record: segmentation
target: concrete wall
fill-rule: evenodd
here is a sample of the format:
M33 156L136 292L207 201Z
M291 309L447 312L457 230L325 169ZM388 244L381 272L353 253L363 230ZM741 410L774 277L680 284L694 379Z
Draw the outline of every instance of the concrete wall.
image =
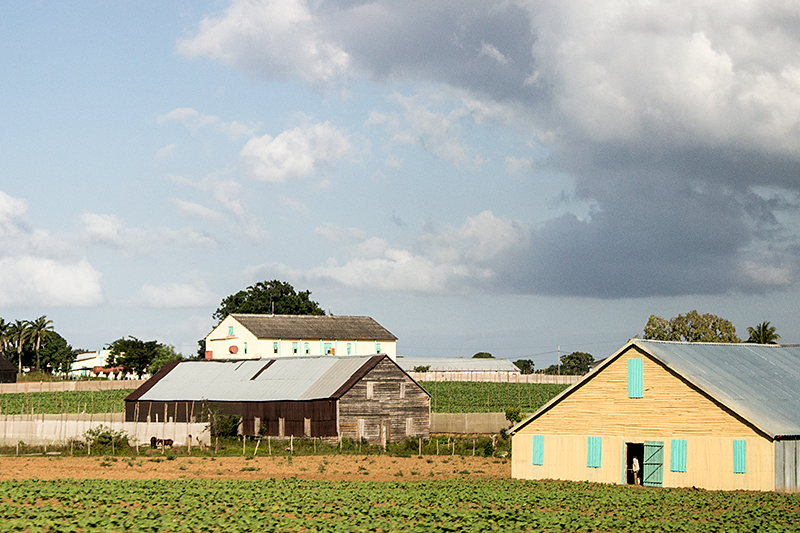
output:
M34 382L4 383L0 384L0 394L9 393L57 392L72 391L93 391L127 389L135 389L142 385L146 380L99 380L97 381L71 381L49 382Z
M175 445L184 446L188 441L188 435L192 435L192 445L198 445L198 439L206 444L210 444L210 435L206 429L207 423L145 423L125 422L123 413L92 415L73 414L67 415L10 415L0 416L0 445L13 446L20 441L30 445L63 444L72 439L82 439L86 431L102 425L110 428L114 431L124 431L128 434L130 443L149 446L151 437L155 436L160 439L172 439Z
M498 433L502 429L507 429L512 425L505 417L505 413L431 413L431 424L430 433L481 434L489 434Z
M411 377L417 381L425 381L429 382L438 381L457 381L480 382L526 383L561 384L573 384L580 380L582 376L533 374L525 375L511 372L487 371L453 372L413 372L407 372Z

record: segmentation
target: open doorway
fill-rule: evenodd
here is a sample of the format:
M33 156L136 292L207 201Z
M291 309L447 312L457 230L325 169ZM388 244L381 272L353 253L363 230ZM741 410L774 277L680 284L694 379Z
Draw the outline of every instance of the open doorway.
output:
M644 444L642 443L636 443L628 442L626 445L626 483L630 485L641 485L642 483Z

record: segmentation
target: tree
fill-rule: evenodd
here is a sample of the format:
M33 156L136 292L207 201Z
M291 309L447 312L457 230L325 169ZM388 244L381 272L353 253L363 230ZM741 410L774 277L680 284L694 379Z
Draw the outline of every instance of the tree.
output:
M39 353L41 361L45 368L50 368L55 371L66 373L70 372L72 364L79 352L73 349L61 335L54 331L48 333Z
M10 331L9 336L12 344L16 349L18 357L18 373L22 375L22 353L27 337L27 332L28 330L26 321L16 320L10 327Z
M644 328L644 339L672 341L699 342L718 342L737 343L742 341L737 337L735 328L730 321L712 314L699 314L696 310L674 317L668 321L652 314Z
M561 356L561 374L568 375L582 375L588 373L595 358L591 354L583 352L573 352L569 354Z
M39 354L43 340L46 338L47 334L54 331L52 320L47 319L44 315L36 319L27 323L27 336L36 354L36 369L40 370L40 359Z
M0 355L5 356L6 349L10 341L11 324L4 321L4 319L0 318Z
M158 355L157 343L155 340L145 342L131 336L132 337L118 339L109 345L110 353L105 364L109 367L120 365L126 373L134 373L140 378L154 361Z
M494 358L494 357L491 353L485 352L478 352L471 357L474 358Z
M529 374L534 374L534 362L529 359L519 359L521 360L514 361L514 365L518 367L522 375Z
M749 338L746 342L750 343L765 344L777 344L777 342L782 337L776 333L776 328L770 325L770 321L765 321L755 327L748 327Z
M176 352L174 346L161 344L159 343L156 347L156 356L147 368L147 372L151 375L153 375L167 363L173 361L179 361L184 359L184 356L180 353Z
M236 313L309 315L325 315L324 311L316 301L310 300L310 291L296 292L294 288L288 283L277 280L259 282L249 287L223 299L218 308L213 314L213 318L220 322L229 314Z

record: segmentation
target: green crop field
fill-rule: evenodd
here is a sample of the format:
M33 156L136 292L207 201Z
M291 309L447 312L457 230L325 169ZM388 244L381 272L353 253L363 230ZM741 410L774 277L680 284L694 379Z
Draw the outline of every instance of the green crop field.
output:
M487 382L440 382L419 382L431 395L431 411L438 413L484 412L502 412L507 407L517 407L526 413L531 413L565 389L568 385ZM124 412L124 399L133 390L107 390L103 391L85 392L80 391L0 394L0 414L43 413L47 414L74 413L93 413Z
M43 392L27 393L14 393L0 394L0 414L28 414L32 412L38 414L83 413L93 413L124 412L124 398L131 393L132 389L124 389L120 390L86 391Z
M355 531L466 532L505 531L755 531L764 532L797 531L800 523L800 496L771 493L727 493L680 489L645 489L589 483L455 480L418 482L343 482L309 481L291 478L283 480L242 481L224 480L29 480L0 482L0 531L59 532L180 532L309 531L336 532Z
M463 413L502 412L508 407L517 407L523 412L530 414L568 387L568 385L490 382L456 382L441 381L437 382L419 382L431 396L431 411L435 413Z

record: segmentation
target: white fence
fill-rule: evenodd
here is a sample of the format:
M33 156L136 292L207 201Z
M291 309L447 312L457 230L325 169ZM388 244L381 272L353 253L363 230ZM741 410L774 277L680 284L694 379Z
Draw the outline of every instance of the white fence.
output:
M0 416L0 445L13 446L20 442L30 445L43 445L64 444L73 439L83 440L84 432L102 425L116 431L126 431L130 444L149 445L152 437L159 439L171 439L177 447L187 445L191 434L193 446L201 442L206 445L210 444L210 437L206 423L146 422L126 422L122 413L92 414L64 414L4 415Z
M411 377L417 381L427 381L429 382L438 381L492 382L515 383L565 384L573 384L579 381L582 376L569 375L523 374L508 372L472 371L457 372L453 371L430 371L428 372L407 372Z
M69 381L47 382L32 382L4 383L0 384L0 394L9 393L59 392L70 391L96 391L105 390L136 389L147 380L97 380L95 381Z

